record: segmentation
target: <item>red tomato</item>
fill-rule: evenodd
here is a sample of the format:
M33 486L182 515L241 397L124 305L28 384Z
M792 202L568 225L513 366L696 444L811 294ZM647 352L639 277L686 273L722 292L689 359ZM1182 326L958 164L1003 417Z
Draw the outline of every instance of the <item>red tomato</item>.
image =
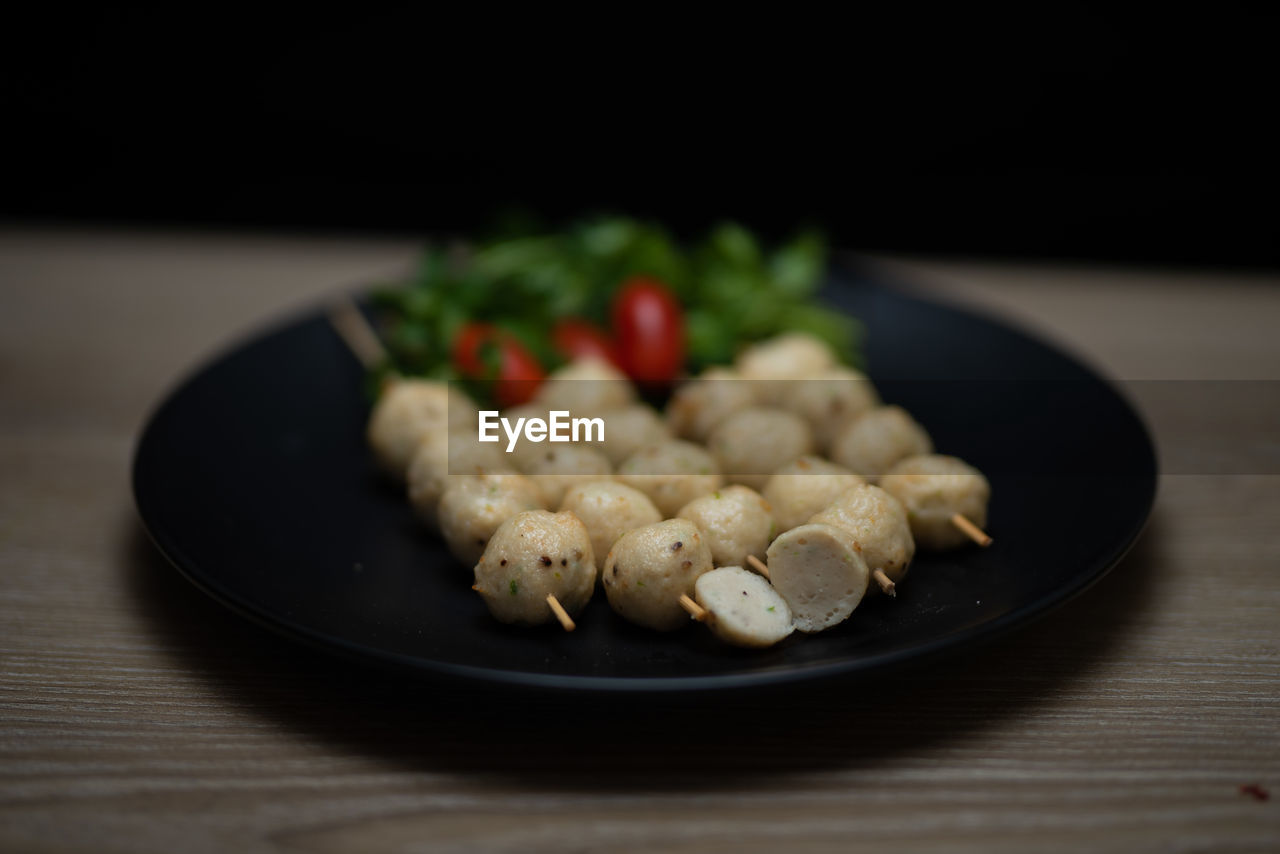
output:
M587 321L578 319L565 319L557 322L552 331L552 341L556 350L568 359L595 358L604 360L616 366L620 366L613 344L602 329Z
M483 377L487 371L481 351L484 346L495 339L498 330L492 324L478 323L468 323L460 329L453 342L452 356L455 367L465 376L471 378Z
M472 379L492 379L494 383L494 399L499 406L506 407L526 403L533 397L545 376L541 364L515 337L489 324L472 323L462 327L455 339L452 354L455 366L465 376Z
M612 309L612 322L621 365L628 375L637 381L648 384L667 384L679 374L685 359L685 335L682 310L674 296L661 282L648 277L636 276L626 281L614 298Z

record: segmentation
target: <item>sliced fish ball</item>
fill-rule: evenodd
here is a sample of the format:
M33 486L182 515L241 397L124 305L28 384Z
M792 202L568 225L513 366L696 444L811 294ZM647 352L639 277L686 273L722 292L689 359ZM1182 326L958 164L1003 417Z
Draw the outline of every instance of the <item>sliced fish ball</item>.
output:
M893 587L904 578L915 552L915 546L905 508L898 500L880 487L864 484L845 491L825 509L812 517L810 522L832 525L846 530L852 534L865 561L876 580L872 587L872 592L883 591L893 593ZM876 574L883 573L884 579Z
M797 630L808 633L822 631L847 619L860 603L866 591L870 572L851 534L843 529L823 524L807 524L778 535L768 550L768 567L773 587L789 604Z
M710 571L700 576L695 583L695 601L709 612L712 617L706 621L713 633L730 644L746 647L765 647L773 645L791 634L794 628L791 611L786 601L765 579L739 566L727 566Z

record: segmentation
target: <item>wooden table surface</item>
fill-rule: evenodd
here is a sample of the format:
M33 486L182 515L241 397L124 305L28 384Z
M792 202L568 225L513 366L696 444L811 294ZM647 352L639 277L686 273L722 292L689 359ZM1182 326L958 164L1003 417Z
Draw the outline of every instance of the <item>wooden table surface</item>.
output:
M1268 474L1183 472L1163 475L1151 525L1122 565L1093 590L1028 629L971 655L873 682L707 704L680 699L606 706L427 684L363 669L293 645L243 621L190 587L150 546L134 513L128 481L131 448L150 407L200 360L269 320L347 286L404 270L416 254L414 243L397 241L14 231L0 235L0 851L664 851L959 850L1263 851L1280 849L1280 478ZM872 259L887 271L941 298L986 306L1067 345L1115 377L1135 379L1280 379L1280 277ZM1159 443L1176 434L1190 403L1148 415ZM1274 792L1265 802L1239 790L1251 782Z

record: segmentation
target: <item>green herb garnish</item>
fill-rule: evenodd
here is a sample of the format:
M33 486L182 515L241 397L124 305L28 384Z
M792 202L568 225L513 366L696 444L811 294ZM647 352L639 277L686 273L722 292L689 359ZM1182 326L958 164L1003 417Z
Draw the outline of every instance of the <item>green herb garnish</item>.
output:
M683 305L689 372L730 361L746 345L786 331L805 331L827 342L844 362L859 366L859 324L846 315L815 302L816 292L828 265L824 239L807 231L769 252L747 229L732 223L714 228L703 240L686 247L659 226L625 217L588 219L560 230L538 230L523 226L473 244L429 247L411 278L374 292L373 301L389 360L375 371L375 380L391 373L454 380L461 380L449 358L457 331L467 322L489 322L517 338L549 371L565 361L550 339L556 320L575 316L608 327L610 303L618 287L632 275L647 275L662 281ZM487 401L501 355L495 346L481 350L480 361L490 369L484 378L467 380L469 392Z

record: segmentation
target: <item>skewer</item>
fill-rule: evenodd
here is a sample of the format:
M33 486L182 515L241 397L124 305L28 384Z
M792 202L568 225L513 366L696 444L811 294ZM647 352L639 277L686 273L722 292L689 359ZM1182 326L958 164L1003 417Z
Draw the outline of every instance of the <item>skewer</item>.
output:
M896 585L887 575L882 569L877 568L873 571L872 576L882 591L886 594L890 596L896 597Z
M747 555L746 562L756 571L766 579L770 581L770 576L767 565L753 555Z
M692 618L701 622L705 622L711 617L711 613L686 594L682 593L679 599L681 606L689 613Z
M350 299L343 297L330 306L328 317L331 324L356 357L366 369L373 369L387 362L388 356L376 333L365 317Z
M993 541L991 537L966 517L959 513L955 513L950 517L950 521L958 528L980 546L985 547L989 546Z
M548 594L546 600L554 614L566 632L572 632L576 626L574 622L553 594Z

